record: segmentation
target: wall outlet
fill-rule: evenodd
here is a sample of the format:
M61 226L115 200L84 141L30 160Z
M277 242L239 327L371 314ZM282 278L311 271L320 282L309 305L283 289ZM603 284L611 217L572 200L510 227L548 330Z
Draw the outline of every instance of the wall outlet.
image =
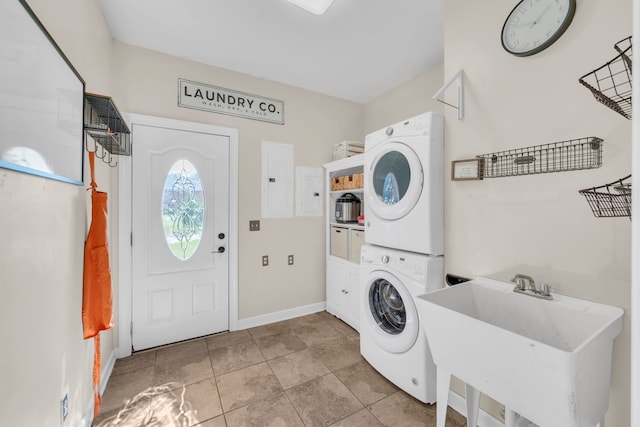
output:
M249 230L252 231L260 231L260 220L250 220L249 223Z
M68 415L69 411L69 406L68 393L65 393L64 397L62 398L60 402L61 418L61 424L64 424Z
M288 255L288 265L294 265L294 255Z
M268 255L263 255L262 258L262 266L268 266L269 264L269 260Z

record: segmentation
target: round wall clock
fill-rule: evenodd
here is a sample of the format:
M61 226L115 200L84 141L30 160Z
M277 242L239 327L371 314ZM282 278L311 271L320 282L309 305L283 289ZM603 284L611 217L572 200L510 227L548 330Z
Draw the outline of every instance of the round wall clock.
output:
M508 16L502 28L502 46L508 52L517 56L529 56L540 52L555 42L568 28L574 16L576 8L576 0L521 0L514 8Z

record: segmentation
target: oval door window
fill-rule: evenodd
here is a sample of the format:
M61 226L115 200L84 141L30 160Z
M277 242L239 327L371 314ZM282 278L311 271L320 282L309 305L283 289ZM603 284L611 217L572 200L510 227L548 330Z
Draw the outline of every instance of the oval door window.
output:
M174 256L181 260L188 260L197 250L203 233L205 213L205 198L199 174L194 165L186 159L181 159L174 163L168 172L163 189L161 212L163 229L167 245Z
M387 220L397 220L408 214L414 207L420 198L423 184L423 171L419 158L411 148L404 144L395 142L385 144L377 155L374 153L371 162L368 166L369 173L365 185L365 194L368 193L367 200L372 213L378 217Z
M407 318L407 314L403 300L398 290L388 281L382 278L376 280L371 284L369 294L369 304L371 312L377 324L387 333L393 335L399 334L405 329Z
M381 201L387 205L395 205L405 196L411 180L411 169L409 163L404 155L397 151L391 151L386 153L378 160L373 171L373 187L376 194Z

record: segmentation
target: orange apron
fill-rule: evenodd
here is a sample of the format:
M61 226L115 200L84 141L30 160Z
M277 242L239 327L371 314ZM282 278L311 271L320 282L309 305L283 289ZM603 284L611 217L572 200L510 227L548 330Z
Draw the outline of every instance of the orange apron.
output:
M89 159L91 175L92 207L92 219L84 250L84 265L82 319L85 339L94 338L95 348L93 374L94 396L94 419L98 415L101 401L100 392L100 338L99 334L101 330L107 330L113 327L113 320L112 305L113 305L107 236L107 193L96 190L97 186L95 182L94 165L94 152L89 152Z

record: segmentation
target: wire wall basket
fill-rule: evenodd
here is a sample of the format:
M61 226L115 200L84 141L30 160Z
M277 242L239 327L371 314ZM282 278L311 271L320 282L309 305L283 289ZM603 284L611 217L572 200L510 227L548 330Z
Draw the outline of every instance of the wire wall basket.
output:
M492 178L536 174L599 168L602 163L602 139L595 137L577 139L493 153L476 156L484 160L484 178Z
M590 90L597 101L601 103L620 114L627 119L631 119L632 109L632 38L631 36L616 43L614 47L618 54L616 57L599 68L581 77L579 82Z
M107 96L85 93L85 108L84 127L86 132L93 137L93 139L111 154L128 156L131 155L130 131L111 98Z
M625 177L611 183L600 186L578 191L580 194L584 195L595 217L631 217L631 202L632 198L631 191L631 174Z

